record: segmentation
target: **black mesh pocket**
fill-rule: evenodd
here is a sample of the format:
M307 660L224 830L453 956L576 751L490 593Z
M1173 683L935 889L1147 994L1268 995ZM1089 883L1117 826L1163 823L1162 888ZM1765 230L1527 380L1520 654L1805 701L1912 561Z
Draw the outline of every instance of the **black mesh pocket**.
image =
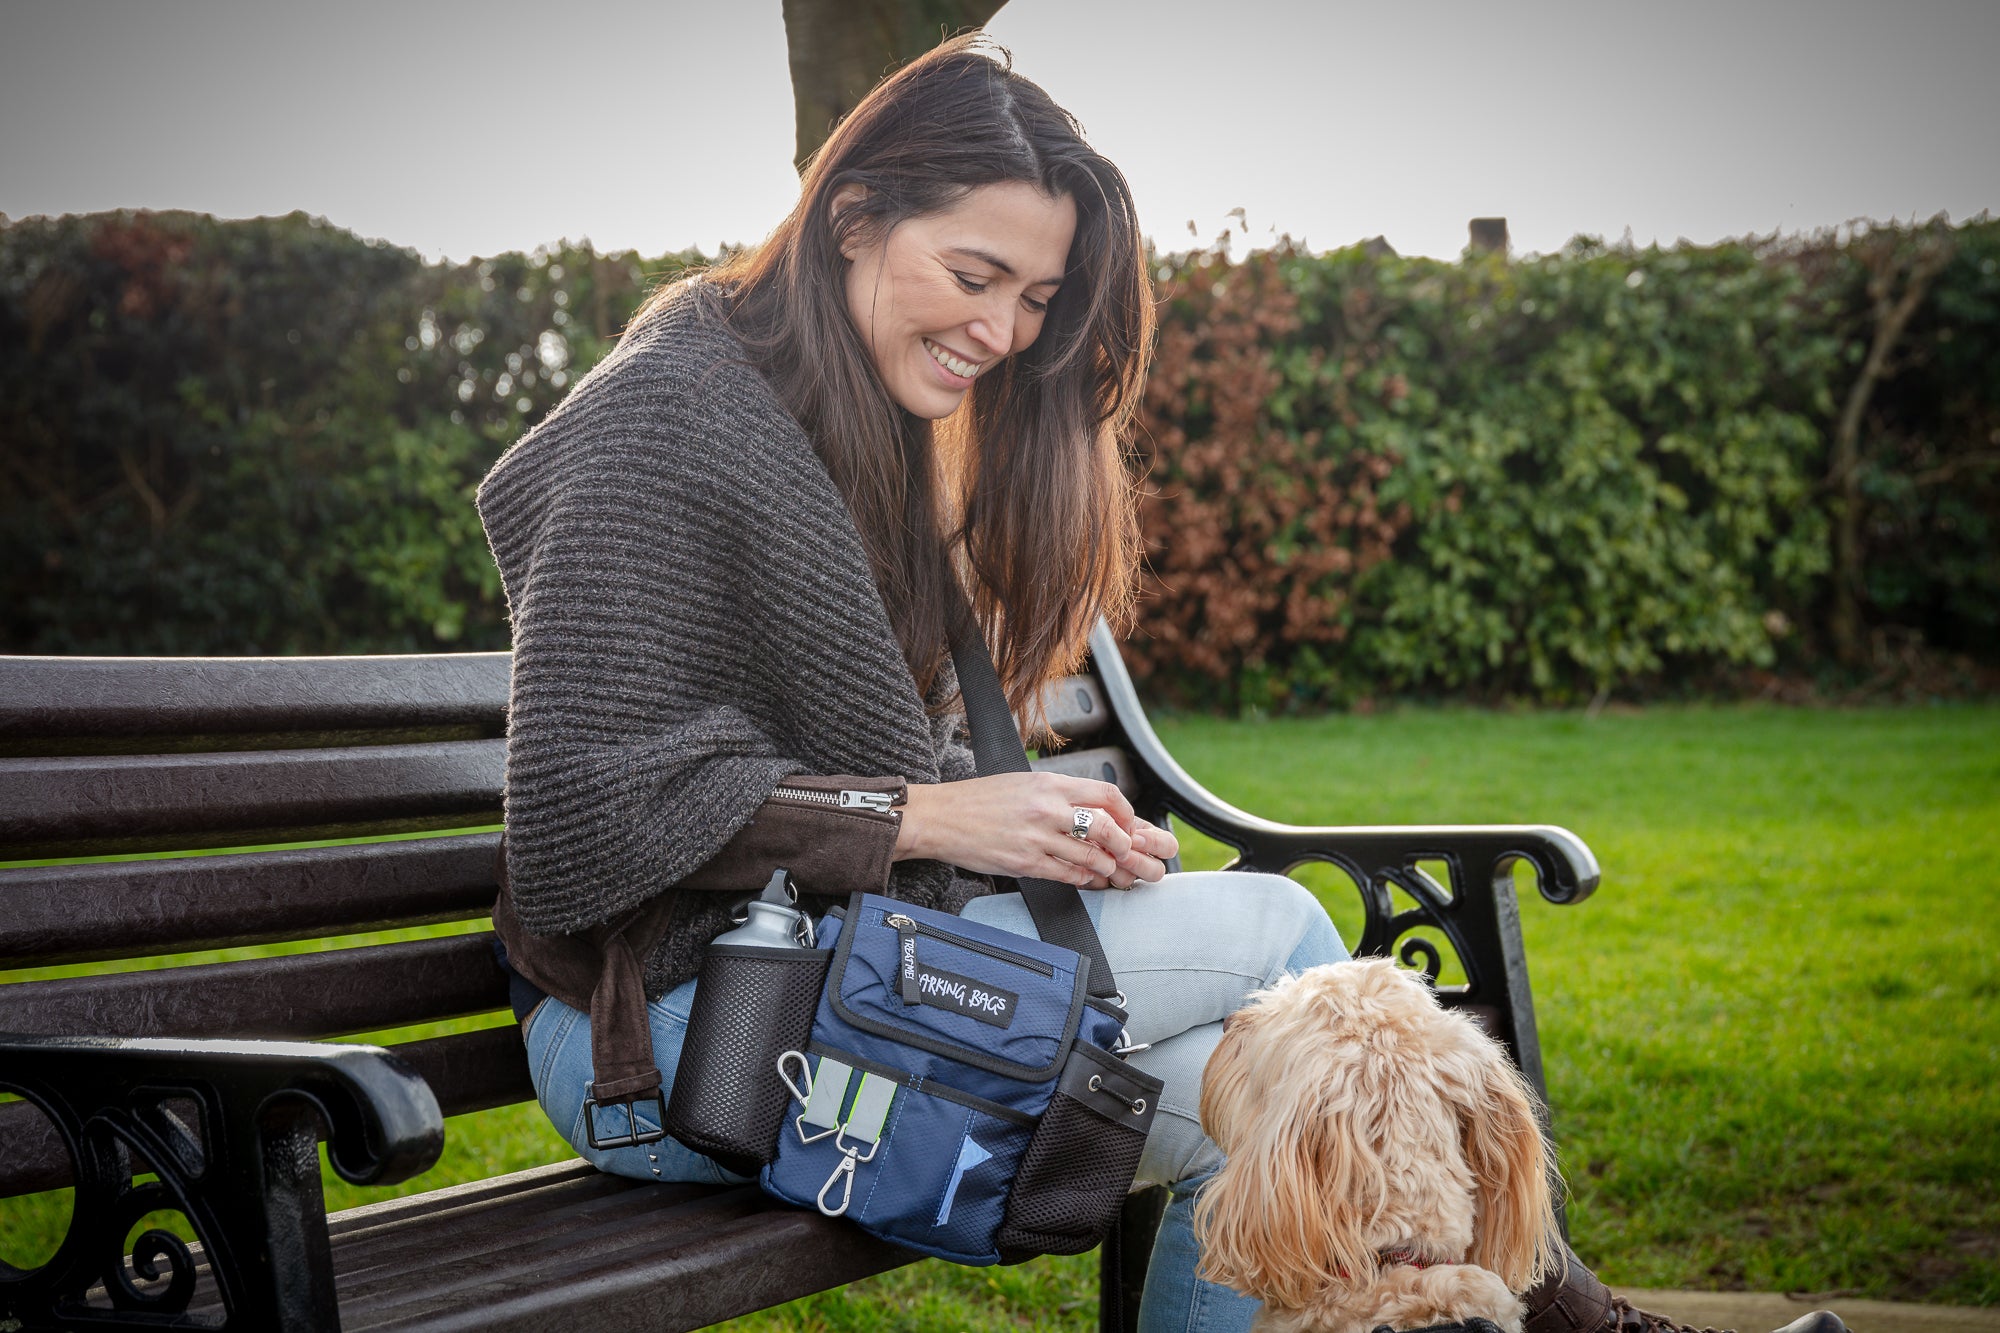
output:
M687 1036L674 1079L664 1127L678 1141L745 1173L771 1160L790 1094L776 1072L776 1060L784 1050L805 1050L833 951L746 945L715 945L708 948L699 976Z
M1030 1142L1014 1182L996 1243L1006 1258L1080 1253L1099 1243L1113 1223L1136 1172L1163 1084L1113 1055L1079 1042L1065 1065L1058 1088Z

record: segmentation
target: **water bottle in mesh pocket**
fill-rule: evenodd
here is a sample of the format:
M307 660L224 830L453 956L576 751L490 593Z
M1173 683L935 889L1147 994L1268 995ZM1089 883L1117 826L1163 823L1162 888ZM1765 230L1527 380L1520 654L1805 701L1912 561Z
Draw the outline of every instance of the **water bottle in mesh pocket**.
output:
M831 950L744 945L714 944L707 950L699 977L688 1029L663 1127L678 1141L746 1175L771 1160L790 1095L776 1070L780 1053L805 1047L831 959Z

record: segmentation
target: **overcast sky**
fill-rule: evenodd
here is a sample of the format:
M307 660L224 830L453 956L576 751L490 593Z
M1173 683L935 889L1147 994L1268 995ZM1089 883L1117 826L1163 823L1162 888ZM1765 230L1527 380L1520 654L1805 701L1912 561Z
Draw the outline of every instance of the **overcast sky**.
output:
M1381 233L1402 253L1456 257L1472 216L1506 215L1517 251L1553 251L1578 231L1661 244L1946 212L1956 220L2000 206L2000 0L1708 0L1485 3L1379 0L1011 0L988 27L1130 176L1148 233L1166 250L1215 235L1232 207L1246 210L1253 243L1281 231L1325 249ZM574 0L558 5L452 0L124 0L0 0L0 212L14 217L126 207L187 208L233 217L304 209L356 231L456 259L572 238L650 253L760 238L792 201L792 114L780 0Z

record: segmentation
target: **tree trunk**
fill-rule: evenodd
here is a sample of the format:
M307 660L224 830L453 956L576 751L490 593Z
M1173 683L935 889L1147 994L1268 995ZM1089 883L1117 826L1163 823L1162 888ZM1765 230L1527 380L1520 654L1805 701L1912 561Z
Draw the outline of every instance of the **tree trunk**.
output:
M1861 432L1867 406L1878 383L1889 374L1891 356L1909 321L1954 252L1954 239L1945 227L1933 224L1906 250L1901 235L1892 233L1857 243L1857 254L1869 273L1867 288L1871 302L1872 338L1860 372L1850 388L1833 436L1828 482L1835 498L1834 563L1834 599L1829 626L1837 659L1852 666L1861 661L1861 601L1864 582L1862 530L1865 503L1861 491Z
M898 65L933 48L943 37L981 26L1002 7L1004 0L782 0L796 110L796 165L801 169L838 123L884 75Z

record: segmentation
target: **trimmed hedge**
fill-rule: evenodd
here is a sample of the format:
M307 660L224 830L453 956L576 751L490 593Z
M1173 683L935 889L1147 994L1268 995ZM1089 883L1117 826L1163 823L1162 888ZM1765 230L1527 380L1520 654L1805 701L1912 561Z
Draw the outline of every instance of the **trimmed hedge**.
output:
M684 257L649 262L572 247L454 267L424 265L413 252L364 241L302 214L229 223L188 214L125 213L13 222L0 233L0 389L0 431L8 464L0 475L0 649L11 652L200 655L386 652L507 647L504 600L471 500L478 480L510 441L557 401L569 380L603 356L655 277L677 272Z
M1849 237L1631 251L1580 238L1558 256L1440 263L1354 248L1316 256L1284 248L1231 263L1219 249L1160 260L1161 350L1135 449L1146 466L1150 593L1132 649L1154 692L1191 706L1298 710L1409 694L1564 701L1620 690L1725 688L1746 669L1823 670L1837 655L1828 622L1838 586L1852 586L1874 639L2000 659L2000 223L1885 229ZM505 647L504 607L469 499L484 468L609 347L647 287L700 257L599 255L582 246L443 267L300 216L233 223L184 214L117 213L0 225L0 444L0 649L22 653L366 652ZM1879 296L1909 287L1907 255L1926 244L1951 247L1868 399L1853 485L1830 473L1836 424L1881 324ZM1833 532L1850 495L1862 520L1856 566L1841 575Z
M1841 500L1829 476L1829 437L1873 329L1859 246L1888 268L1921 237L1893 229L1849 241L1621 250L1581 237L1559 255L1511 263L1491 255L1451 264L1351 249L1314 256L1280 248L1231 264L1212 251L1163 263L1163 349L1138 447L1152 468L1147 530L1154 584L1143 614L1139 666L1165 695L1195 706L1284 709L1347 704L1385 694L1571 700L1622 690L1711 688L1756 679L1728 670L1830 667L1831 525ZM1875 394L1862 454L1864 604L1873 626L1991 663L2000 657L2000 273L2000 225L1982 221L1947 234L1955 255L1902 341L1899 368Z

